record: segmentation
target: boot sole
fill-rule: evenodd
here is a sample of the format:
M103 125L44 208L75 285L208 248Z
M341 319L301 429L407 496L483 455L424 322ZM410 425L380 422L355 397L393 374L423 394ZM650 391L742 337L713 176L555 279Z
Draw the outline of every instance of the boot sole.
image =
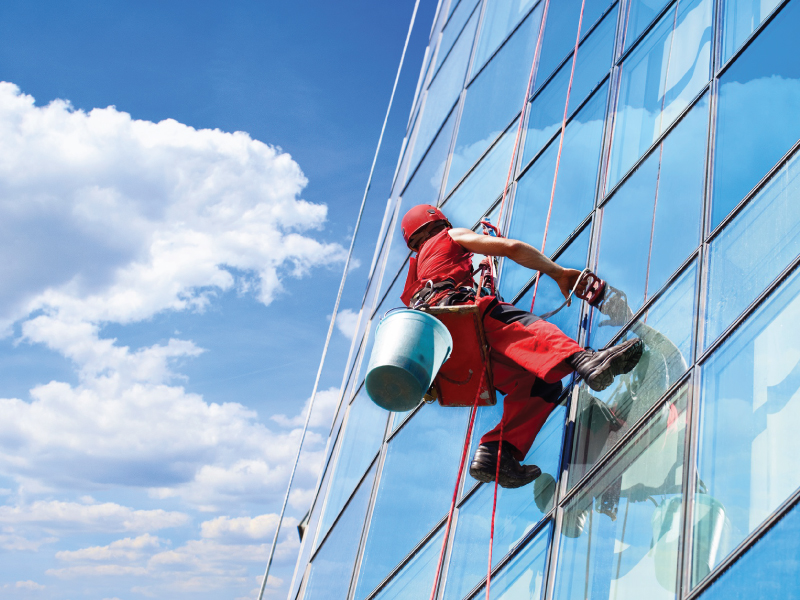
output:
M630 372L638 363L644 351L644 342L640 339L628 341L618 346L619 351L611 354L607 357L596 371L594 376L586 380L587 385L594 391L602 391L611 385L616 376Z
M533 481L541 475L541 471L537 466L537 471L528 478L523 479L515 477L511 477L501 471L498 478L498 485L504 488L513 489L525 486ZM472 478L485 483L492 483L495 479L495 470L488 471L470 466L469 473Z

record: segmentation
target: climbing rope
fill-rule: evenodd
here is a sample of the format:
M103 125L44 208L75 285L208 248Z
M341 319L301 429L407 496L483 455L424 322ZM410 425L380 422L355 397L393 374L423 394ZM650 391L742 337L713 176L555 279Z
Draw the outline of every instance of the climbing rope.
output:
M562 121L555 169L548 210L542 244L541 251L544 254L552 211L563 147L564 137L569 110L569 105L574 76L581 36L582 24L586 0L582 0L581 9L579 17L578 27L572 59L571 69ZM533 312L540 277L536 278L531 305L531 312Z
M385 117L383 123L359 210L341 280L331 318L308 408L296 456L287 487L274 536L270 550L266 567L257 599L262 600L274 555L291 488L297 469L303 444L309 425L319 383L330 342L335 325L339 307L347 277L357 235L359 230L367 198L371 185L374 172L402 69L419 6L421 0L416 0L412 14Z

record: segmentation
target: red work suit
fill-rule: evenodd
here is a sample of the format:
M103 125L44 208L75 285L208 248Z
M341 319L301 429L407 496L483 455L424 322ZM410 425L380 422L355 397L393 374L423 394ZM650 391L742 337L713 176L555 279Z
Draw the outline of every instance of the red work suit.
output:
M496 389L505 395L501 422L481 438L481 443L499 440L502 425L504 441L513 446L512 452L518 460L523 460L546 419L556 406L562 388L560 380L574 371L564 362L567 358L583 349L554 325L493 296L484 296L474 301L480 309L493 367L493 383ZM424 242L416 257L412 257L402 300L408 306L413 296L429 282L438 283L450 278L457 286L472 286L472 253L453 241L446 229Z

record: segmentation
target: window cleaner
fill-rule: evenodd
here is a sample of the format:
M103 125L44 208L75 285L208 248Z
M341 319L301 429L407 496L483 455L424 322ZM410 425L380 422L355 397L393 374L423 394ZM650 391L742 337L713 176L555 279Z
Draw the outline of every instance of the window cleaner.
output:
M468 229L454 228L440 210L430 205L419 205L410 209L402 219L402 233L409 248L417 254L410 259L406 286L400 298L407 307L434 314L447 324L442 315L462 310L473 316L451 324L451 333L478 324L474 339L484 352L470 352L481 364L471 373L461 365L461 373L448 374L446 370L457 366L458 335L453 335L453 355L443 365L434 387L444 405L471 405L476 396L447 401L448 393L458 393L457 383L467 380L479 383L476 393L488 392L484 403L490 403L495 389L506 395L501 422L481 438L469 470L472 477L484 482L495 481L504 488L522 487L537 478L541 472L537 466L521 464L548 416L558 404L562 390L561 379L576 371L595 392L608 388L616 376L632 371L643 353L643 342L636 338L598 352L583 348L548 321L502 301L495 292L490 268L481 269L481 285L476 289L472 264L473 253L485 255L490 262L496 257L504 257L555 279L568 304L572 295L598 302L603 292L601 281L577 270L562 268L527 243L497 236L478 234Z

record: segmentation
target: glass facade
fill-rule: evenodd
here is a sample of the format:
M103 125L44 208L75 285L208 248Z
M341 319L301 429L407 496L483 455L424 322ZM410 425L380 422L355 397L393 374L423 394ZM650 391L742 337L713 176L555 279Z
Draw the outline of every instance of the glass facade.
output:
M798 551L800 477L793 461L800 449L795 430L800 417L800 121L800 0L441 0L430 36L430 46L401 156L364 297L362 313L319 486L312 506L288 599L397 600L485 598L489 568L491 599L604 600L800 597ZM398 227L405 210L421 202L440 206L456 226L474 228L487 216L509 236L527 241L564 266L593 269L611 286L599 310L576 301L551 320L583 346L603 347L633 336L643 339L646 351L637 367L600 394L567 377L562 404L552 412L525 461L543 470L532 486L498 491L491 565L488 551L495 487L458 475L461 453L499 420L503 402L478 410L472 440L467 439L469 409L423 404L406 413L391 415L371 403L362 386L376 322L399 302L409 254ZM506 301L541 315L562 303L559 289L548 279L506 260L501 266L498 288ZM453 496L457 499L450 531L445 525Z

